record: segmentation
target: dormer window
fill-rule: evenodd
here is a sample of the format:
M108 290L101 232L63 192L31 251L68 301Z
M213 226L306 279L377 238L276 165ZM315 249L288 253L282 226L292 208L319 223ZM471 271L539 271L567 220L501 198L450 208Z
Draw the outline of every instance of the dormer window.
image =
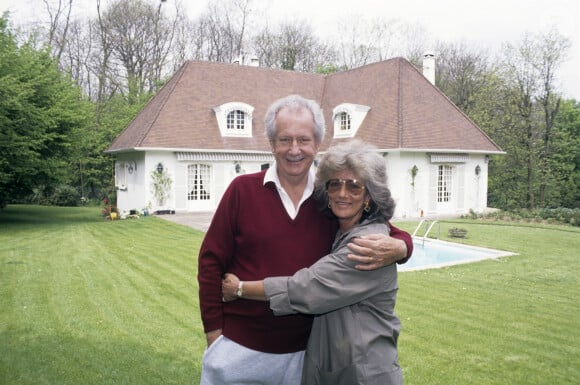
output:
M350 115L346 112L341 112L340 115L340 130L343 131L350 131L351 127L351 119Z
M334 138L350 138L354 137L356 133L371 107L348 103L343 103L336 107L333 111L334 134Z
M227 136L234 137L252 137L252 116L254 107L241 102L232 102L230 103L226 103L216 107L213 109L215 113L221 135L225 137Z
M245 115L244 111L240 110L235 110L230 112L229 112L227 116L227 129L228 131L233 130L244 130L245 126Z

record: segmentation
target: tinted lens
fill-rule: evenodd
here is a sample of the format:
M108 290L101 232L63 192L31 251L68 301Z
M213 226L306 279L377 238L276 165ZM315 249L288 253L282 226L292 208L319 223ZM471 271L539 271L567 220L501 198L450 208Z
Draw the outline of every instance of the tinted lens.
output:
M356 180L350 179L330 179L326 184L326 188L328 193L336 193L340 191L343 185L345 185L348 192L353 195L358 195L362 193L365 188L363 184Z

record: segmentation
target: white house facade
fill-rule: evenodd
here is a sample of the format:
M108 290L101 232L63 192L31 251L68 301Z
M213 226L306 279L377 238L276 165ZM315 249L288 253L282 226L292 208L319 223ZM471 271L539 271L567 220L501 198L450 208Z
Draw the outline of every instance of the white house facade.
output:
M376 145L386 162L390 188L397 204L395 218L451 216L484 211L487 207L488 160L490 155L502 153L501 149L463 114L420 73L403 59L392 59L387 61L332 75L307 74L216 63L189 62L166 84L138 116L112 144L107 152L115 156L115 183L117 191L117 205L120 211L181 212L205 212L215 210L226 188L236 176L260 171L272 165L274 158L264 132L263 117L270 102L294 92L315 100L322 106L326 120L327 132L321 147L321 153L334 143L356 137ZM250 88L240 90L232 86L240 84Z

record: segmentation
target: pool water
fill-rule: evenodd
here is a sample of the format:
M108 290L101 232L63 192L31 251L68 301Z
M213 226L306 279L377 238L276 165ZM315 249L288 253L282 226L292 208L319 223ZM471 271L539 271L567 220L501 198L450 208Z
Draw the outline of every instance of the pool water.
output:
M468 263L489 259L493 259L516 254L505 251L465 245L437 240L413 237L414 249L411 259L406 263L398 266L398 271L405 271L435 268L459 264Z

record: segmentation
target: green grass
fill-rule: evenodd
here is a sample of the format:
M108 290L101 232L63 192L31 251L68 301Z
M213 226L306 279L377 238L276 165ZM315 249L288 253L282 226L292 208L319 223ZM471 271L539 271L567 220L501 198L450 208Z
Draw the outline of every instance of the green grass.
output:
M197 301L196 260L203 233L153 217L113 222L103 221L99 208L56 208L32 206L8 206L0 215L0 384L199 384L201 357L205 348ZM538 384L577 384L580 377L580 267L580 228L560 226L548 226L461 220L441 222L440 235L446 239L450 226L468 229L467 238L455 241L517 252L518 256L434 270L401 273L397 311L403 324L399 351L406 385L451 384L529 385ZM417 223L401 222L397 226L412 232Z
M461 221L442 221L440 234L442 239L516 252L517 256L440 269L401 273L399 277L400 288L397 307L403 326L400 342L400 358L407 384L452 384L521 385L578 384L580 377L580 263L580 229L575 227ZM448 239L448 230L451 226L468 229L467 239ZM415 224L400 226L411 232L415 229ZM430 234L437 234L437 224Z
M203 233L153 217L113 222L104 221L97 208L60 208L9 206L0 216L0 384L182 384L198 382L201 356L205 342L199 318L196 282L196 260Z

